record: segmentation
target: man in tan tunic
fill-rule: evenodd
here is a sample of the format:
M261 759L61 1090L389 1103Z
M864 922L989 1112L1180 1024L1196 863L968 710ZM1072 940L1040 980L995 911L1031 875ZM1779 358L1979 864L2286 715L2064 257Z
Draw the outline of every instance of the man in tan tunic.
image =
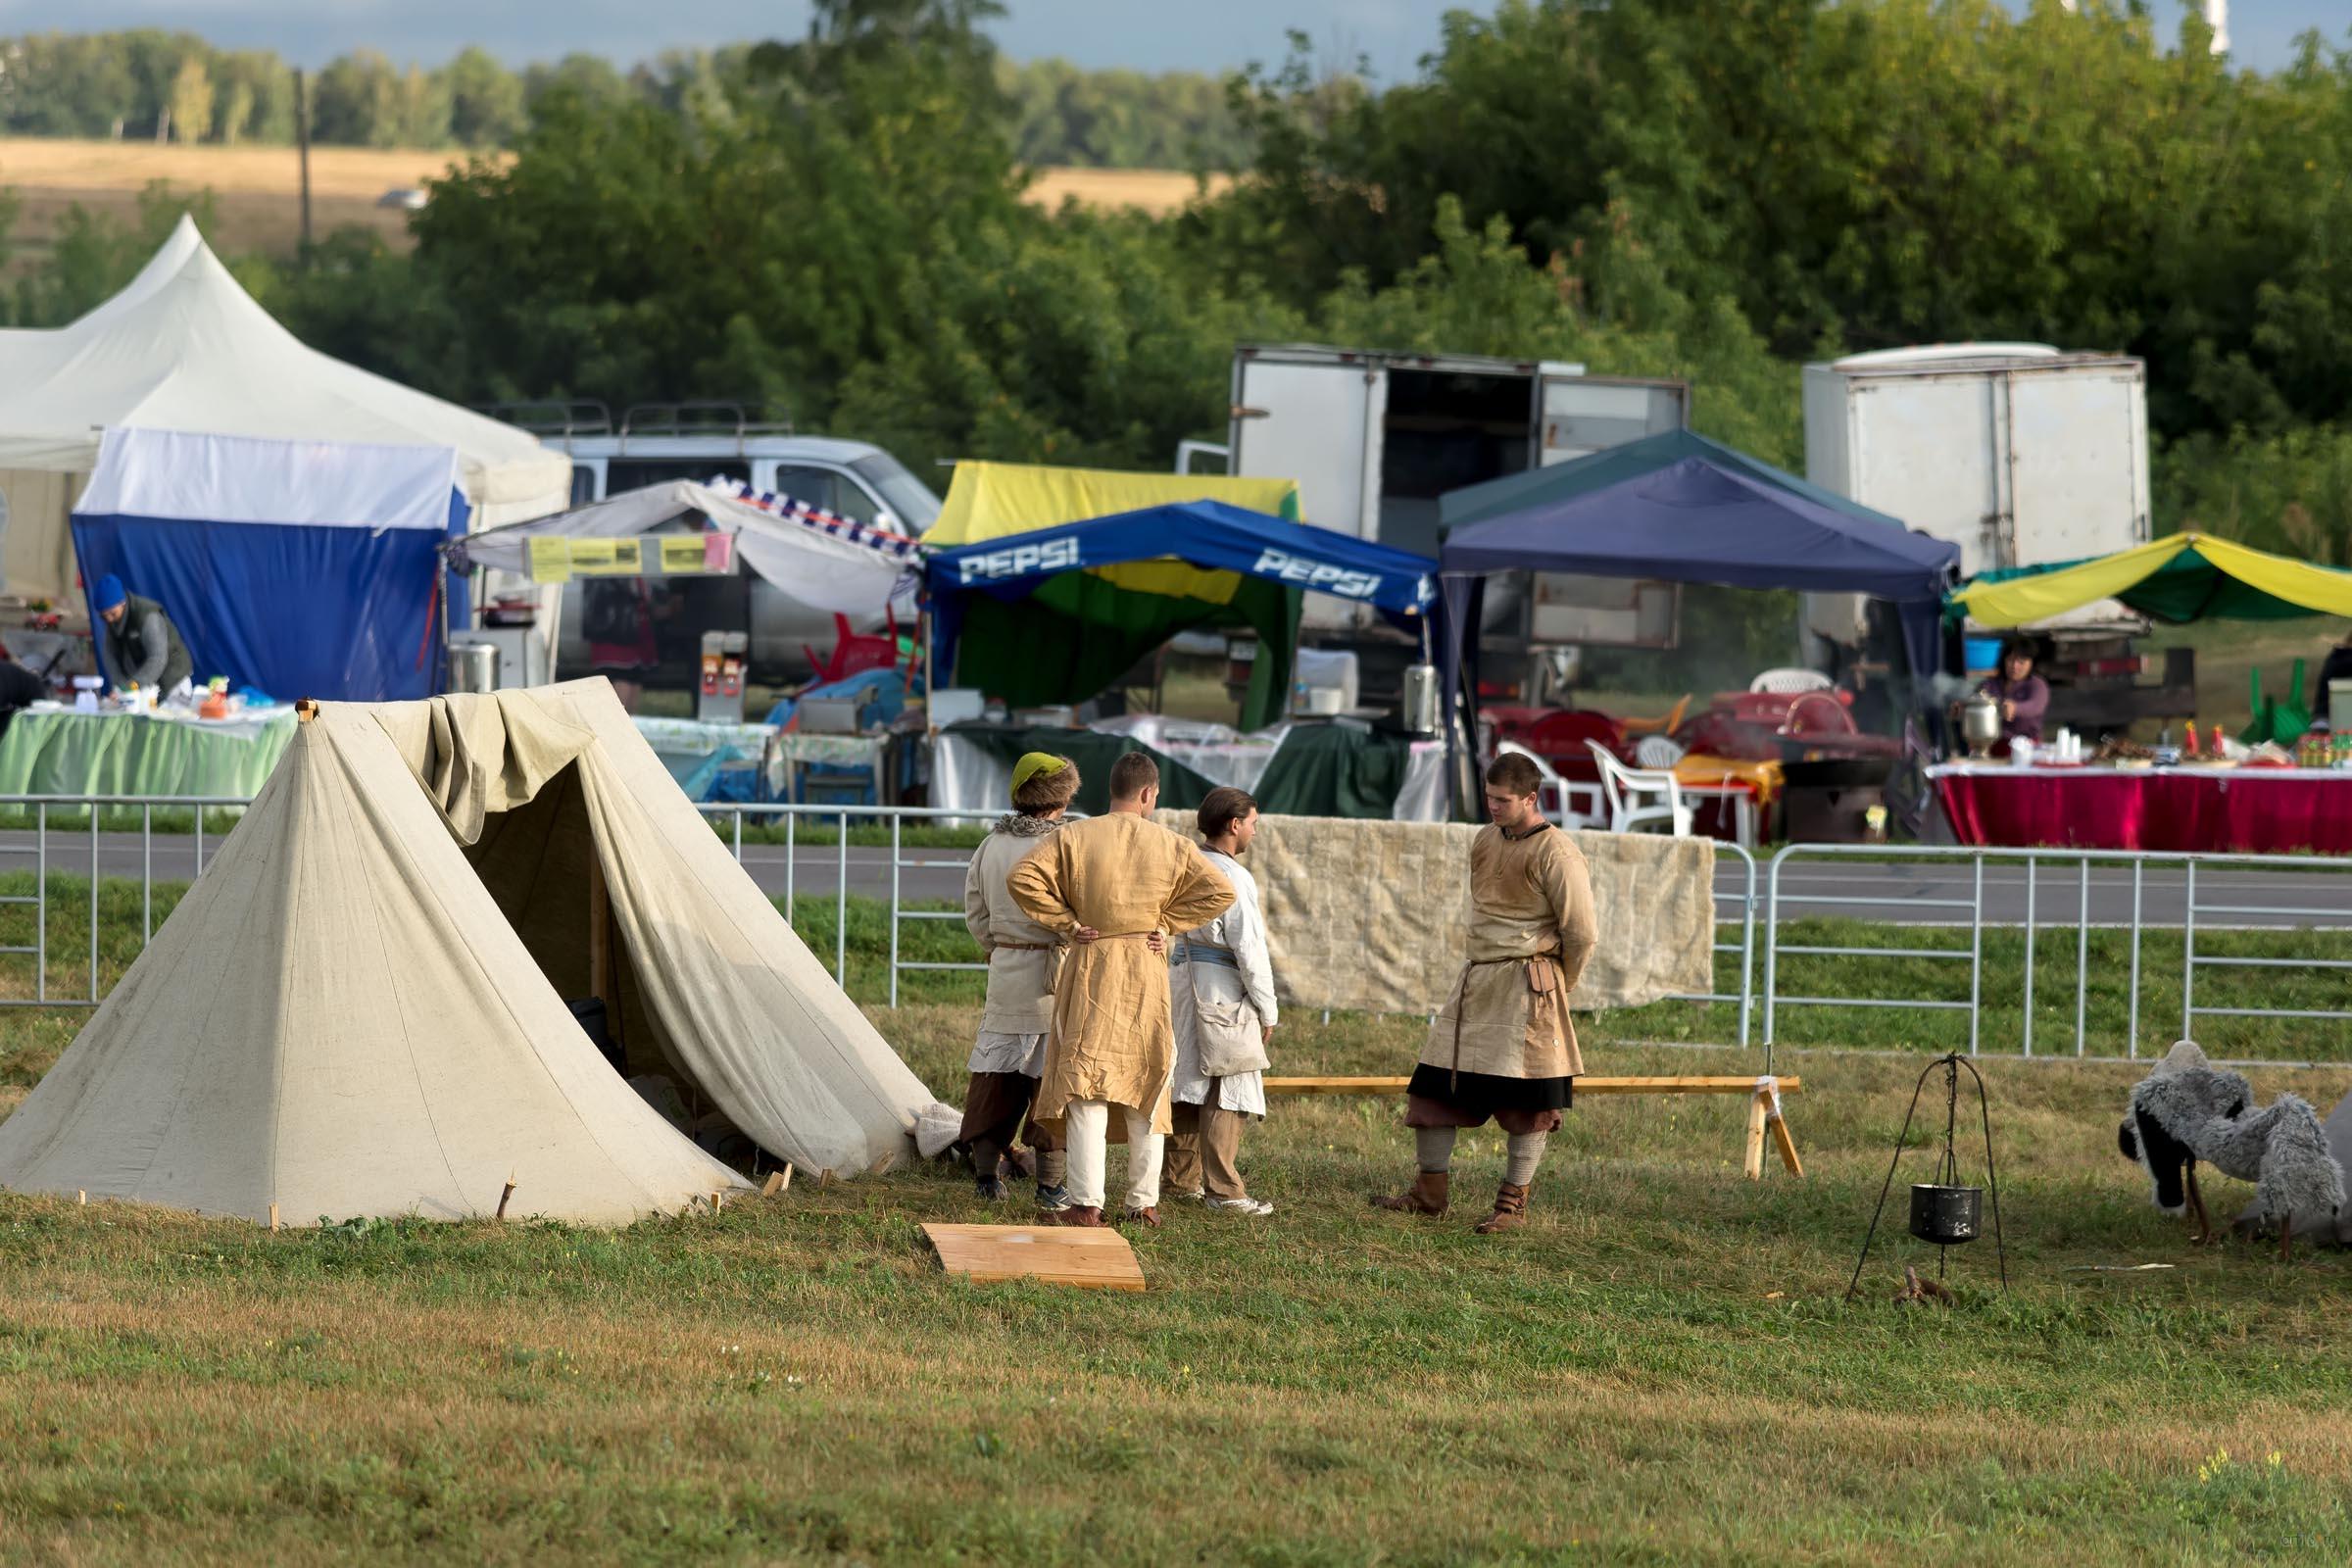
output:
M1115 760L1109 778L1110 813L1061 828L1010 871L1006 884L1015 902L1037 925L1072 942L1055 986L1055 1004L1034 1116L1041 1124L1059 1120L1066 1158L1064 1225L1102 1226L1110 1112L1118 1107L1131 1152L1125 1218L1157 1227L1157 1190L1164 1136L1171 1129L1170 1097L1174 1053L1166 961L1146 943L1151 934L1191 930L1213 919L1234 901L1233 889L1192 843L1150 820L1158 797L1158 769L1147 755L1130 752Z
M1548 1138L1573 1101L1573 1078L1584 1070L1568 1010L1568 999L1597 939L1589 872L1575 844L1545 818L1536 803L1542 777L1529 758L1506 753L1487 771L1485 801L1492 822L1478 834L1471 849L1470 914L1465 966L1451 998L1433 1025L1408 1087L1406 1125L1415 1129L1420 1176L1402 1196L1373 1200L1378 1207L1430 1215L1444 1214L1448 1204L1450 1162L1458 1129L1495 1120L1508 1135L1506 1170L1492 1212L1476 1229L1486 1235L1523 1226L1529 1191Z
M1002 1168L1034 1099L1043 1066L1054 1003L1054 980L1067 947L1059 936L1034 924L1013 901L1005 884L1010 870L1063 825L1065 812L1080 784L1079 768L1066 757L1030 753L1017 760L1012 775L1011 813L998 820L969 862L965 887L965 923L989 965L985 1004L974 1047L967 1060L969 1076L958 1141L970 1150L979 1197L993 1201L1005 1196ZM1040 1208L1055 1213L1067 1206L1059 1143L1031 1119L1027 1138L1036 1157L1036 1199Z

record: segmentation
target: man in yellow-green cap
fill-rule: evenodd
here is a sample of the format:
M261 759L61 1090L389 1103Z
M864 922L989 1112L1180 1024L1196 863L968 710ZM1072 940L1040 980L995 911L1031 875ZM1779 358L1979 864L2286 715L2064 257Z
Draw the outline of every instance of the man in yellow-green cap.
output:
M971 1151L979 1197L993 1201L1005 1196L1002 1168L1035 1098L1051 1027L1054 982L1066 950L1064 939L1035 922L1013 900L1005 883L1010 870L1060 828L1080 783L1079 769L1068 758L1030 752L1019 759L1012 773L1011 812L998 820L970 861L965 888L965 923L989 963L986 1002L969 1070L960 1140ZM1066 1208L1060 1141L1031 1120L1026 1140L1036 1155L1037 1204L1051 1213Z

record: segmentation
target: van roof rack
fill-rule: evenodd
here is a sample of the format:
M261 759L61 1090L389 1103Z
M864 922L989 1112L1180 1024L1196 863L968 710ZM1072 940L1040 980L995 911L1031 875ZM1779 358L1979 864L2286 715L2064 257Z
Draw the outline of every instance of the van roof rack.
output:
M474 405L474 411L538 435L576 436L606 435L613 430L610 408L599 400L516 400Z
M739 439L756 435L793 435L794 426L787 411L772 402L753 405L757 417L743 403L721 400L689 400L678 402L644 404L631 407L623 415L618 434L678 436L720 435Z

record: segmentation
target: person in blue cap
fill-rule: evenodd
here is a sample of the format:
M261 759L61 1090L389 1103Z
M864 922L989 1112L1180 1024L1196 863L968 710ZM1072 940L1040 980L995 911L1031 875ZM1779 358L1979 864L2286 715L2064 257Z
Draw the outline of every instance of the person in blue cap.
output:
M119 692L131 687L154 688L159 697L170 697L190 687L193 662L179 633L157 601L128 593L119 577L109 572L98 581L93 598L103 623L97 638L103 674Z

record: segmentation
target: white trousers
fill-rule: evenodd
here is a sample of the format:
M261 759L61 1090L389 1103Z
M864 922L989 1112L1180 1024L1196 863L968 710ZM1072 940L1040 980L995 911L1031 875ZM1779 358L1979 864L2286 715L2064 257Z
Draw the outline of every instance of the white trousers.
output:
M1064 1137L1067 1151L1066 1193L1073 1207L1104 1207L1108 1126L1112 1105L1102 1101L1072 1101L1064 1108ZM1129 1149L1127 1208L1156 1207L1165 1136L1152 1131L1150 1113L1120 1105Z

